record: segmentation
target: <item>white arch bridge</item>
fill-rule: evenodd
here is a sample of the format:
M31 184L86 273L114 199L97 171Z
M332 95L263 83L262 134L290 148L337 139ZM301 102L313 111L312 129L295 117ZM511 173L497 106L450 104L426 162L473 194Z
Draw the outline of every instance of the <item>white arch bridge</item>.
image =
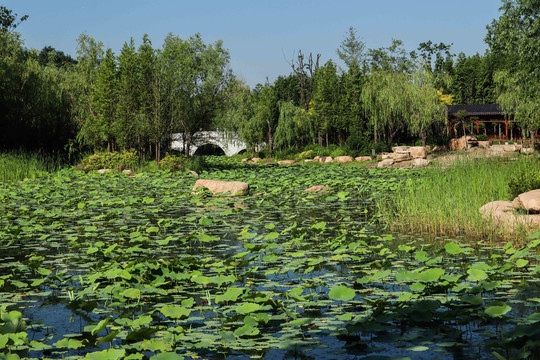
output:
M190 147L190 156L195 154L198 148L209 144L217 146L222 149L227 156L231 156L237 154L241 151L246 149L246 144L239 139L238 136L233 135L220 131L197 131L192 137L192 141ZM172 140L171 149L179 151L184 151L186 145L184 133L176 133L172 135Z

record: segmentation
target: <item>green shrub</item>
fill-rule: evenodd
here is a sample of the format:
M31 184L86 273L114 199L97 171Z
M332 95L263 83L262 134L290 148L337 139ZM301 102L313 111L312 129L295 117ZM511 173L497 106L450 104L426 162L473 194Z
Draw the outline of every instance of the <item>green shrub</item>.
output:
M345 149L339 148L338 148L334 150L330 153L330 156L333 158L340 156L344 156L349 154L348 153Z
M512 173L508 184L509 188L510 195L512 199L516 197L520 194L531 190L540 189L540 165L538 161L519 161L516 169Z
M293 148L281 148L283 149L275 150L273 156L276 160L280 160L293 159L295 158L297 153L297 149Z
M188 161L187 157L184 155L178 155L166 154L166 155L160 162L160 169L173 171L177 171L184 170Z
M304 151L297 155L296 158L297 160L301 160L310 159L314 157L314 151L312 150L306 150L308 151Z
M485 141L487 140L487 136L483 134L478 134L480 135L475 135L476 139L479 141Z
M209 166L205 156L193 156L188 159L186 166L187 169L192 170L196 172L200 172L203 170L207 169ZM220 156L222 157L217 156L213 158L223 158L224 161L227 161L227 157Z
M77 167L85 171L89 171L101 169L115 169L119 170L128 169L133 169L138 167L139 159L135 150L126 150L121 152L99 152L83 158L81 162Z
M311 155L314 157L317 156L329 156L331 152L332 151L328 148L317 144L309 144L304 147L304 152L308 151L312 151Z

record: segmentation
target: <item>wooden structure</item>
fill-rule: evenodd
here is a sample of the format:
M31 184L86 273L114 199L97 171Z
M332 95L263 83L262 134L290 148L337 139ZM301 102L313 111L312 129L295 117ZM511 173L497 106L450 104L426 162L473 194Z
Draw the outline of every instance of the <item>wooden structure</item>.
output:
M500 108L498 104L467 104L463 105L448 105L448 133L457 137L463 135L465 131L469 135L478 135L482 134L486 136L487 140L494 141L524 141L531 140L524 136L522 129L512 116L506 116Z

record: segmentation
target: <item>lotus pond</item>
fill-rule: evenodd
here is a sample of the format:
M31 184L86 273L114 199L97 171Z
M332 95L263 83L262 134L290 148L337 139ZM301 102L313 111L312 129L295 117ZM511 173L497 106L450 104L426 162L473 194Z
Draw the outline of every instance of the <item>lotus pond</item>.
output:
M540 269L537 252L539 234L532 234L526 247L514 248L511 243L497 246L485 241L437 238L429 241L408 235L385 234L376 214L377 202L391 195L402 183L423 173L391 169L367 169L337 165L277 167L239 165L228 169L216 167L200 176L209 179L247 181L250 185L250 197L216 197L190 192L197 177L165 172L148 173L133 179L120 174L87 174L69 169L28 181L0 183L0 358L177 359L499 359L540 357ZM313 194L302 191L313 185L328 185L332 190Z

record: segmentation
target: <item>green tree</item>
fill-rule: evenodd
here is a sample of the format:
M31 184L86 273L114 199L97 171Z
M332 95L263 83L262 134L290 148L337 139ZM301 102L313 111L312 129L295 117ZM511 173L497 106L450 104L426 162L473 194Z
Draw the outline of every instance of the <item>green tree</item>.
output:
M494 55L508 58L505 71L495 76L499 92L498 102L508 114L513 113L515 120L519 121L523 128L534 134L540 125L540 111L539 107L540 101L540 54L538 50L540 46L540 38L537 33L540 26L540 3L536 0L502 0L501 16L493 21L487 28L488 32L485 39Z
M307 115L301 107L296 106L291 102L280 101L278 104L279 110L279 115L278 124L275 133L275 143L276 147L296 147L308 140L310 134Z
M278 124L279 114L278 103L275 88L268 83L264 85L258 84L253 93L254 109L254 114L252 120L255 128L259 128L262 123L265 134L266 144L268 157L271 158L273 154L274 142L274 135Z
M361 97L365 113L373 127L374 143L379 142L379 135L383 136L389 145L392 144L394 138L398 132L405 129L410 112L410 104L407 94L408 90L407 88L408 76L402 72L384 71L373 71L368 77L362 92Z
M6 6L0 6L0 31L5 32L11 32L21 23L28 19L28 15L23 15L17 23L17 19L18 15L5 7Z
M410 106L410 114L405 115L409 132L413 135L420 136L422 140L422 145L426 147L426 141L427 137L434 125L445 124L447 119L447 106L440 101L437 90L434 86L436 79L433 73L427 69L421 68L414 73L411 81L406 83L408 91L405 95L409 98Z
M118 89L117 68L117 61L113 52L109 47L98 69L95 87L92 96L92 103L95 110L95 121L85 124L88 128L86 132L86 141L91 145L99 147L106 143L108 151L115 151L115 142L117 133L115 128L117 120Z
M356 30L352 27L350 27L344 39L341 43L339 48L337 49L337 53L339 57L346 65L349 71L355 72L361 70L364 66L364 57L365 43L358 39L356 34Z
M141 45L138 50L138 71L139 73L137 86L138 102L138 111L136 131L138 151L145 157L146 151L146 145L153 145L157 155L160 143L166 139L170 134L170 122L167 121L167 117L163 116L163 101L162 80L159 57L157 52L153 47L148 35L145 34ZM159 157L156 155L156 160L159 166Z
M344 123L340 117L340 103L342 94L338 75L336 65L330 60L323 66L319 68L315 74L315 87L313 95L313 99L310 112L314 119L314 125L313 134L317 136L318 143L322 146L323 140L323 134L325 135L326 145L329 146L329 137L332 131L337 133L341 143L343 135L347 128L347 124Z
M211 128L217 112L223 105L225 100L225 90L231 75L229 67L229 53L223 46L223 42L219 41L207 46L198 33L186 40L183 40L177 36L170 34L166 37L161 56L162 62L163 80L166 92L167 112L176 128L184 134L186 141L186 154L189 154L193 135L198 130Z
M116 142L119 148L134 148L136 143L137 134L140 133L137 122L137 115L139 111L139 104L138 100L140 88L139 87L139 61L133 39L131 39L129 43L125 42L118 58L117 87L117 103L116 120L114 123L113 131Z

